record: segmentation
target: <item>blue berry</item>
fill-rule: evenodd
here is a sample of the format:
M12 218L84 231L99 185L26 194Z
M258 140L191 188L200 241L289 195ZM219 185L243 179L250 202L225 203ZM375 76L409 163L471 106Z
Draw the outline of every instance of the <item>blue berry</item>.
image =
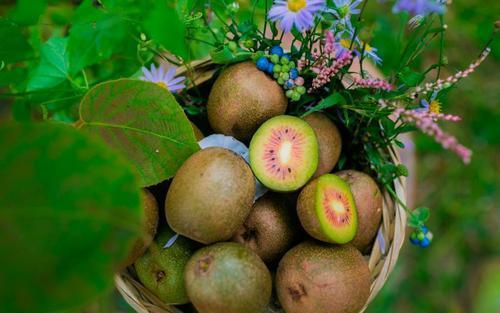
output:
M274 65L273 63L269 63L268 68L267 66L267 71L269 74L273 74L274 69Z
M420 241L416 238L414 238L410 237L410 242L414 245L420 246L418 245L420 245Z
M282 57L288 59L290 62L291 60L291 55L289 54L283 54Z
M423 226L420 228L423 233L426 234L430 231L429 230L426 226Z
M286 81L285 86L287 88L291 88L295 86L293 85L295 85L293 80L292 79L288 79L290 80Z
M298 77L299 73L297 69L296 68L292 68L290 71L290 78L292 79L296 79Z
M270 50L270 54L273 55L275 54L279 56L279 57L283 56L284 51L283 50L280 46L273 46Z
M424 238L424 239L420 241L420 246L424 248L428 247L430 245L431 241L430 242L429 238Z
M261 57L257 60L256 64L257 68L262 71L267 71L269 64L269 60L265 57Z

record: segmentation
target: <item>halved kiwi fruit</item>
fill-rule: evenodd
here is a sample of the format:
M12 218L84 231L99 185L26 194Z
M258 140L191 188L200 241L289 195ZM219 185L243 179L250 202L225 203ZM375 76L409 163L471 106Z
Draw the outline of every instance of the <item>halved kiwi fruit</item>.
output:
M363 252L370 248L370 243L372 242L376 235L382 219L382 209L383 201L382 194L376 182L368 175L362 172L351 170L347 170L336 173L336 174L345 181L350 187L356 205L358 216L358 231L352 242L353 245Z
M301 119L293 116L282 115L270 119L261 126L254 135L250 144L250 164L255 175L265 186L274 191L283 192L295 191L305 185L315 172L318 165L318 142L314 131L308 123Z
M325 174L314 180L304 187L299 196L297 204L297 211L301 223L308 234L317 239L325 242L343 244L349 242L355 237L358 225L357 212L353 196L351 192L348 184L339 177L333 174Z

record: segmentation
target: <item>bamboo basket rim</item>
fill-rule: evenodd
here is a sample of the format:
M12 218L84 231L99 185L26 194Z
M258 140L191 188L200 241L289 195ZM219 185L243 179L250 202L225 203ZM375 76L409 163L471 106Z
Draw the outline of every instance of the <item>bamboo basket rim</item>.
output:
M407 186L405 177L399 177L394 180L394 191L403 204L395 201L387 191L383 190L382 220L370 254L366 256L370 271L372 280L369 297L364 307L360 312L364 312L368 306L375 298L384 285L395 266L405 239L406 219L406 212L403 206L407 200ZM149 290L136 280L133 268L130 267L115 275L115 286L126 302L138 313L184 313L175 306L165 304ZM190 67L182 67L177 70L177 76L189 73L192 83L191 87L202 83L210 79L216 71L216 67L209 58L191 62ZM388 147L388 153L396 165L402 163L397 147Z

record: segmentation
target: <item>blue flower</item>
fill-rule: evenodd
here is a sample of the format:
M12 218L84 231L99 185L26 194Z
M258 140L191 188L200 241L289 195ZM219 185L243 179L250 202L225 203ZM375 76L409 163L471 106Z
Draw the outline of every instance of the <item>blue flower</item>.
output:
M443 14L445 11L445 5L443 0L398 0L396 4L394 5L393 10L394 13L398 13L404 11L408 12L412 15L427 15L433 13Z
M171 92L174 93L186 87L184 83L183 83L186 78L182 76L175 78L176 67L172 67L166 72L162 65L158 68L152 63L150 71L146 67L142 67L143 76L140 79L144 81L147 81L155 83L160 86L167 89Z
M315 16L325 8L326 2L325 0L276 0L268 15L269 20L274 22L279 21L280 23L280 28L285 32L290 32L293 27L294 27L301 32L311 29L314 25Z

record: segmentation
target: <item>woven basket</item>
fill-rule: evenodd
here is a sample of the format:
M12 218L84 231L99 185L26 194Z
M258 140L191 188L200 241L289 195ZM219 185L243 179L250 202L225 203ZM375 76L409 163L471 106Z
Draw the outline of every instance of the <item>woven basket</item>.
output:
M405 239L406 213L402 206L392 198L388 192L384 191L383 211L382 220L370 254L365 256L369 264L372 280L369 299L361 312L363 312L369 304L376 296L384 285L389 275L393 270L398 258L400 250ZM136 277L132 266L115 276L115 286L127 303L139 313L185 313L179 309L165 304L139 282ZM194 85L198 85L212 78L216 70L216 66L208 59L193 62L189 67L178 68L177 75L187 75ZM402 202L406 204L406 180L403 176L394 181L394 190ZM401 164L398 148L391 147L388 152L395 164Z

